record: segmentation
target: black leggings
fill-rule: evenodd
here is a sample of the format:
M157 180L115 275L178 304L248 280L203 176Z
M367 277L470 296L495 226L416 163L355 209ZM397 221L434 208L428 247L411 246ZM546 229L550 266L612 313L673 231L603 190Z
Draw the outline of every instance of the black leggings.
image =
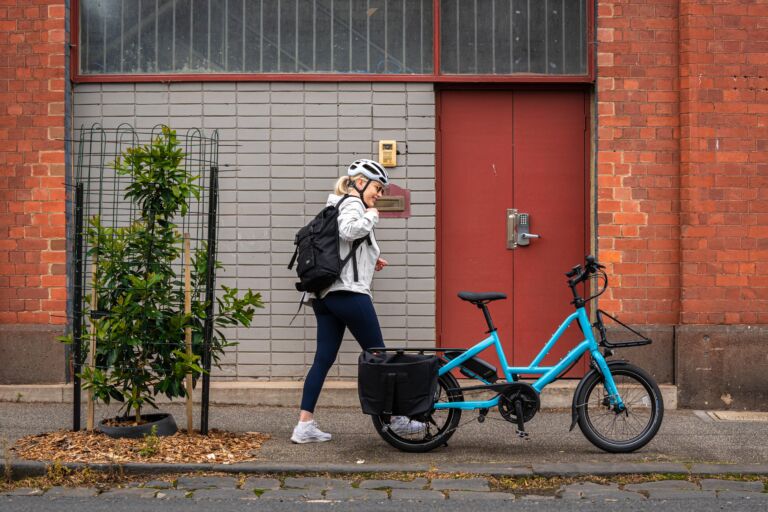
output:
M346 327L347 327L363 349L384 346L381 330L370 296L366 294L342 291L328 293L323 299L314 299L313 307L317 322L317 346L314 361L305 381L300 409L310 412L314 411L325 377L336 359Z

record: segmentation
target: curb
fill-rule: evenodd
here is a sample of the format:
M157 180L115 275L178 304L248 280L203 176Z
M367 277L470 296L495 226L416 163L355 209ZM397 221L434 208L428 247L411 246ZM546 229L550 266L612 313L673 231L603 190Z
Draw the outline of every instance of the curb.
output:
M349 464L320 464L309 466L304 464L242 463L228 465L218 464L144 464L140 463L108 464L62 463L61 466L74 470L88 469L99 472L111 472L118 471L130 475L145 475L210 472L253 474L276 473L328 473L335 474L431 472L437 474L465 473L501 477L535 476L546 477L611 476L630 474L716 475L768 475L768 464L693 464L689 467L678 463L638 463L592 464L555 463L523 465L506 465L480 464L448 465L436 468L425 465L404 465L382 464L357 465ZM32 461L14 461L9 465L13 480L45 475L50 462ZM6 463L0 458L0 467Z
M211 383L210 394L210 403L217 405L265 406L283 406L287 403L300 403L304 381L220 381ZM73 389L71 384L50 384L48 385L0 385L0 402L31 403L72 403ZM319 405L323 407L360 407L356 380L330 380L325 382ZM564 380L551 383L541 395L541 409L569 409L572 404L573 396L578 380ZM664 400L665 410L674 410L678 409L677 386L669 384L659 385ZM199 404L200 390L196 389L193 395L194 403ZM159 396L158 403L171 403L168 399ZM85 394L83 394L83 403L85 403Z

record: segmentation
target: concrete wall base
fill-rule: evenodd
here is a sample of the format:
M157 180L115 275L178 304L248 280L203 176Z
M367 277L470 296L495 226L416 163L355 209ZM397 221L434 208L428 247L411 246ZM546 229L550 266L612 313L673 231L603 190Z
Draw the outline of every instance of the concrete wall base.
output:
M60 383L65 382L65 346L55 338L64 334L64 329L60 326L51 326L15 324L0 325L0 353L2 360L0 367L0 384L37 384Z
M741 410L768 410L768 326L687 325L677 328L676 355L677 381L680 390L679 397L682 408Z
M212 382L210 395L212 405L276 406L298 407L304 383L293 381L252 381L250 382ZM72 385L8 385L0 387L0 402L38 403L72 403ZM318 407L359 407L356 381L327 381L320 397ZM578 380L562 380L549 385L542 394L542 409L567 409L571 407L574 392ZM666 410L675 410L678 406L676 385L660 385ZM196 389L194 393L195 404L199 403L201 389ZM164 397L158 397L158 403L169 403ZM85 393L81 398L85 404ZM184 403L181 399L176 403Z

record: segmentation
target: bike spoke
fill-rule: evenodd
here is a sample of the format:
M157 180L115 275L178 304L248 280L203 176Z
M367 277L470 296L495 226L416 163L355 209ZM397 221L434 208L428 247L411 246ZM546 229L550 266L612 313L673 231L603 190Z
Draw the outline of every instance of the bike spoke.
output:
M617 400L610 400L611 396L603 383L596 384L587 398L585 407L588 419L595 433L609 441L622 443L631 442L644 434L652 419L652 400L646 388L638 381L628 376L622 375L613 375L616 388L625 408L623 412L616 412L613 405Z

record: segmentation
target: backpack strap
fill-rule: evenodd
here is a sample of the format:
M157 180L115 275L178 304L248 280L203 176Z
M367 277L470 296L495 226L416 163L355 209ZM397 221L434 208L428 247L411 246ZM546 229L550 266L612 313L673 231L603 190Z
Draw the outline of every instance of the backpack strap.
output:
M336 209L340 209L341 205L346 199L351 197L355 197L348 194L346 194L336 203L335 207ZM362 198L361 201L362 203Z
M345 199L350 198L355 198L360 200L364 207L364 208L368 208L367 207L361 198L357 196L353 196L349 194L345 194L336 204L335 206L338 210Z
M287 268L290 270L293 266L297 258L298 254L298 245L297 245L293 255Z
M352 253L353 273L354 280L356 283L359 279L358 274L358 270L356 254L356 248Z
M366 237L355 240L352 244L352 247L349 254L341 260L341 268L343 268L351 258L353 265L353 272L354 280L356 283L359 279L356 254L357 249L365 240L370 247L372 244L370 237L370 233ZM339 209L344 200L351 197L359 199L365 208L365 203L361 200L363 199L356 196L352 196L349 194L345 194L340 201L336 203L336 208Z
M289 326L291 326L293 322L298 315L301 310L302 305L304 304L304 300L308 292L304 291L302 296L299 302L299 304L298 308L296 312L289 323Z
M352 247L349 254L341 260L341 268L343 268L349 261L351 259L353 263L353 267L354 281L356 282L359 280L358 273L356 253L357 248L364 243L367 239L368 245L373 245L370 239L370 235L366 235L366 237L355 240L352 243Z

